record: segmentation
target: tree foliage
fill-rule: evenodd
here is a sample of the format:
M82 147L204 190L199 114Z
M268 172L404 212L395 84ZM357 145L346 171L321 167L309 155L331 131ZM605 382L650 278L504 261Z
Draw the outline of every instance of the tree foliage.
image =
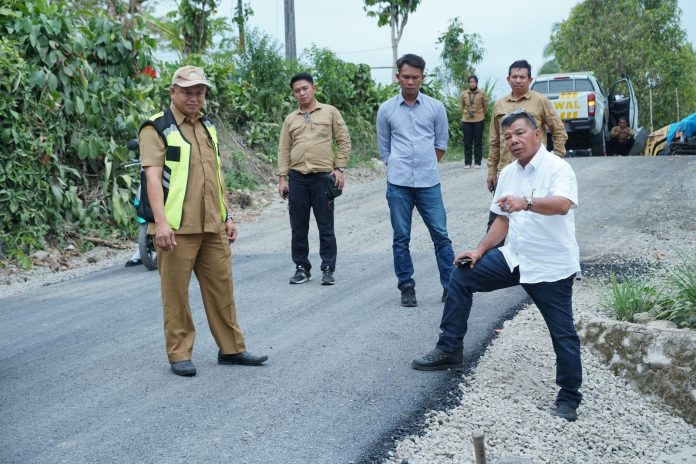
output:
M696 110L696 89L693 84L696 79L696 55L680 23L681 13L676 0L617 0L609 2L601 0L585 0L573 8L568 19L556 25L551 35L549 47L555 60L564 72L592 70L605 87L624 75L630 78L637 93L642 125L645 125L649 109L649 84L653 84L652 94L654 103L653 116L656 128L677 120L676 106L677 94L679 99L681 117Z
M405 27L408 21L409 14L414 12L421 0L364 0L364 9L369 17L376 17L378 20L378 26L381 27L389 24L391 31L391 43L393 58L392 64L396 69L396 62L398 58L398 45L401 39Z
M153 84L138 72L148 64L153 43L142 35L142 27L123 28L121 24L101 13L89 14L83 11L72 11L69 4L61 1L11 1L8 8L0 8L0 28L3 38L0 44L0 85L3 89L0 109L6 117L0 121L0 143L3 147L0 169L0 240L11 255L21 258L28 252L44 243L45 238L58 242L80 231L100 229L108 222L125 226L131 223L130 190L137 173L124 172L121 166L128 158L123 143L134 134L140 122L140 115L153 111Z
M442 66L438 68L438 75L442 80L455 88L457 93L462 89L466 89L468 76L475 72L475 66L482 61L485 51L482 45L480 36L476 33L468 34L466 33L459 17L452 19L446 31L438 37L437 44L442 46L441 56Z

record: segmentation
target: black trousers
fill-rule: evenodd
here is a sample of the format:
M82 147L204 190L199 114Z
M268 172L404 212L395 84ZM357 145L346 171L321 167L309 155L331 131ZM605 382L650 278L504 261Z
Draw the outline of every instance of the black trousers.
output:
M309 253L309 243L308 239L310 212L312 210L318 227L320 256L322 260L321 269L328 268L333 271L336 263L337 248L334 230L334 200L329 198L327 184L328 173L303 174L290 170L289 175L289 212L292 235L291 243L292 259L296 266L300 266L309 271L312 267L308 257Z
M465 155L465 165L472 165L472 151L473 153L473 158L476 165L480 165L482 161L482 141L485 121L481 121L472 123L462 121L460 125L463 135Z
M625 156L629 154L635 142L635 138L630 138L626 140L622 143L616 138L611 138L607 143L607 148L608 154L613 155L620 155Z

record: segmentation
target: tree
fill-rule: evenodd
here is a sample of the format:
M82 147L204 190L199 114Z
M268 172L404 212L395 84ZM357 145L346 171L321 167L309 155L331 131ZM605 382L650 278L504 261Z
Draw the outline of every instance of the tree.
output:
M244 53L245 49L245 25L253 12L249 4L243 5L243 0L237 0L237 4L235 10L235 15L232 20L237 24L239 32L239 48L241 53Z
M421 0L364 0L364 9L369 17L377 17L379 27L389 24L391 29L391 42L393 58L392 64L396 69L396 61L398 58L398 45L401 39L409 14L414 12ZM393 81L395 81L395 76L392 77Z
M681 111L681 116L696 109L696 89L693 84L696 79L696 55L680 22L681 13L676 0L617 0L609 2L601 0L585 0L572 9L569 17L554 28L550 40L550 49L561 70L565 72L592 70L605 87L624 75L631 79L637 94L641 114L646 115L649 107L649 90L652 85L653 102L660 102L654 107L653 118L657 128L677 119L677 97Z
M479 35L474 33L470 34L465 33L460 17L452 19L448 28L437 40L437 44L442 45L443 48L440 55L443 64L443 68L438 68L438 76L446 83L456 86L457 91L467 87L468 76L475 72L475 65L481 62L485 51L481 44L481 39Z

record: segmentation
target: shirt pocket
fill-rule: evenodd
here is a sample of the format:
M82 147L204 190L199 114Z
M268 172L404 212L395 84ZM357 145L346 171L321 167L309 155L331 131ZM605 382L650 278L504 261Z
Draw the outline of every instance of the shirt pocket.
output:
M330 121L318 120L316 121L312 121L313 127L312 127L314 134L316 138L324 140L325 139L330 139L332 135L332 126Z
M288 130L292 140L295 141L301 141L305 132L304 129L304 125L300 123L296 123L296 124L291 125Z

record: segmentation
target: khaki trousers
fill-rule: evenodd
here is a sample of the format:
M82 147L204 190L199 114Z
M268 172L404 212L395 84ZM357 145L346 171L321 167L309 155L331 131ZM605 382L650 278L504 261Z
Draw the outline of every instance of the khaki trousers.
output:
M233 354L245 351L243 334L236 320L236 309L233 292L231 262L231 251L224 230L218 233L184 234L176 235L177 244L171 252L158 251L157 259L161 282L161 292L163 304L164 331L167 355L170 363L191 359L195 336L195 330L189 304L189 284L193 270L199 283L204 307L211 332L222 354Z

